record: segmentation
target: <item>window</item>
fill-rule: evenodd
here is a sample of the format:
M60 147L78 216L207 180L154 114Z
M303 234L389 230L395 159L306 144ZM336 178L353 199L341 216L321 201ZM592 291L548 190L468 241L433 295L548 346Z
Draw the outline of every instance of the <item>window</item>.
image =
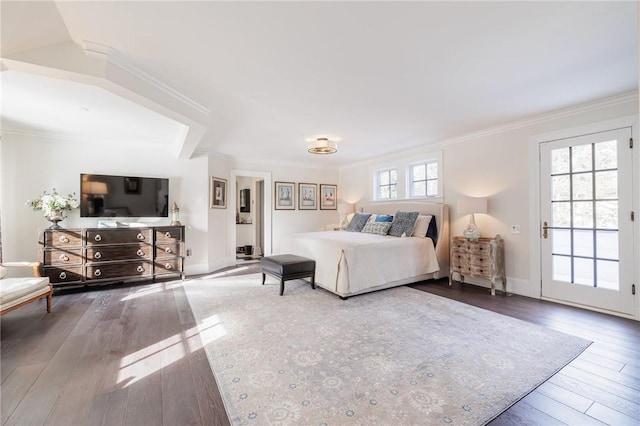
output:
M410 165L408 169L408 181L409 197L435 197L439 195L438 162L437 160L432 160L421 163Z
M388 169L384 170L376 171L376 195L375 199L379 200L396 199L397 197L397 188L398 180L397 171L394 169Z

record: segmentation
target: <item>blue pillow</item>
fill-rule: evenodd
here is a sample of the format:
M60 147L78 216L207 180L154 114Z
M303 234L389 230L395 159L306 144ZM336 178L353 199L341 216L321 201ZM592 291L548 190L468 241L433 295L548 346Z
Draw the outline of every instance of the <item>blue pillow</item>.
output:
M392 222L393 220L393 215L377 215L375 219L375 222Z
M356 232L361 232L362 228L364 227L368 220L371 215L370 213L364 213L356 212L345 230L345 231Z

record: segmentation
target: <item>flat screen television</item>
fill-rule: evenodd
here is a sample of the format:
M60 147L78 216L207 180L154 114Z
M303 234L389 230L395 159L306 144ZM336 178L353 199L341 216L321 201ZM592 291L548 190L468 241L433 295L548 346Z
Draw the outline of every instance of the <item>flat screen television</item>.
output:
M80 217L168 217L169 178L142 177L88 174L81 174L80 191L81 196L80 203Z

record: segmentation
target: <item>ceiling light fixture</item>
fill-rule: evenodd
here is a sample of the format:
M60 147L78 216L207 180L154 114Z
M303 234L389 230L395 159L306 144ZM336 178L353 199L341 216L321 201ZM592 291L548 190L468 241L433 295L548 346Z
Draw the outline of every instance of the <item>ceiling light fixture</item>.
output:
M331 154L337 152L337 141L331 140L326 137L320 137L308 142L308 152L314 154Z

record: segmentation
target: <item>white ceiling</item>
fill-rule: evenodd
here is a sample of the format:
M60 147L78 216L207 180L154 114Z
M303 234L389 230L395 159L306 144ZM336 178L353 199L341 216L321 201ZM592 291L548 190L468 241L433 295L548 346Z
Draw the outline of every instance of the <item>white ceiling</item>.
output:
M111 47L130 63L163 80L210 111L204 124L208 129L196 150L262 161L287 161L331 167L492 127L546 112L638 89L637 2L177 2L98 2L14 3L2 1L2 55L6 58L25 50L71 40L80 45L90 41ZM88 90L84 85L5 71L2 80L3 129L71 134L99 132L102 137L132 134L161 144L179 133L176 123L136 105L123 106L127 101L102 89ZM323 157L307 155L305 139L323 133L341 138L338 154ZM85 106L96 119L83 126L69 117ZM34 108L19 107L26 98ZM58 113L56 120L46 120L54 111Z

